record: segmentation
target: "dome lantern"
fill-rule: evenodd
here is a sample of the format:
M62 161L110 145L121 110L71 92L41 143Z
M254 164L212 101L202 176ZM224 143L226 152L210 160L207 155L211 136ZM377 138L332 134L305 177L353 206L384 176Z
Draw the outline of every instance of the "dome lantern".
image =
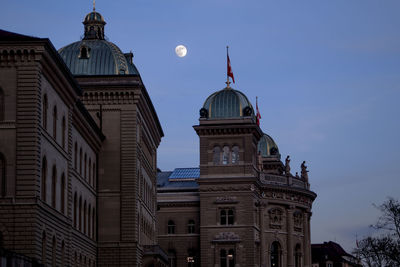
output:
M84 26L84 39L88 40L89 39L97 39L104 40L104 27L106 23L102 15L99 13L95 11L95 4L93 7L93 11L87 14L83 22Z

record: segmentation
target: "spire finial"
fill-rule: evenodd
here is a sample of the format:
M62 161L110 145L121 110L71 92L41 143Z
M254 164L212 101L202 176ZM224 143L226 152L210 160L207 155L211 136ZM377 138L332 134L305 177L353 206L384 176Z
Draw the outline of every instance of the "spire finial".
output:
M93 12L95 12L95 0L93 0Z

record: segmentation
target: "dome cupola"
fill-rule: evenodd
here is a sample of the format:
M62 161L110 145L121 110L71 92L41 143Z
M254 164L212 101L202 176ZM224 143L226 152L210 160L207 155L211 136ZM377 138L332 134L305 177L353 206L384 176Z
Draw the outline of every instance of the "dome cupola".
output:
M83 22L84 26L84 36L82 40L73 43L61 48L58 52L70 70L72 74L77 75L139 75L138 71L132 61L133 57L133 53L122 53L118 46L111 42L105 40L104 27L106 23L102 15L94 10L86 15Z
M258 151L261 155L263 157L276 157L280 158L280 155L278 147L273 139L269 135L265 134L263 134L263 135L259 141L258 144Z
M97 39L104 40L104 27L106 23L102 15L99 13L95 11L95 4L93 7L93 11L87 14L83 22L84 26L84 38L82 39Z
M227 87L210 95L206 100L200 110L200 117L210 119L224 119L231 118L250 117L254 118L254 110L250 102L246 96L241 92L229 87Z

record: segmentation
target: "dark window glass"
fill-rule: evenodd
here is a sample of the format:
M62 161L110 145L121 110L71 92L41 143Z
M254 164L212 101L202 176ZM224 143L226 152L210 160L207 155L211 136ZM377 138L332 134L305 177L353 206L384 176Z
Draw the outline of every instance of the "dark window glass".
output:
M224 249L223 248L220 252L220 266L223 267L227 267L227 259L226 250Z
M224 210L223 208L220 212L220 224L222 225L226 225L227 223L227 216L225 208Z
M61 212L64 213L65 211L65 174L63 173L61 177L61 184L60 197Z
M0 156L0 196L5 196L6 194L6 163L5 159L1 153Z
M47 171L47 161L45 157L44 157L42 161L42 171L41 176L42 174L41 181L41 197L42 201L46 202L46 195Z
M235 265L235 254L233 249L230 249L227 256L228 264L229 267L234 267Z
M75 229L77 226L77 194L75 191L74 198L74 212L73 217L74 215L73 219Z
M5 102L4 97L5 99L4 93L1 87L0 89L0 121L4 120L5 114L4 115L5 111Z
M190 234L194 234L195 232L195 224L194 220L189 220L188 225L188 233Z
M57 108L58 107L54 106L53 113L53 136L55 140L57 137Z
M43 98L42 109L42 121L43 119L42 123L44 124L42 124L43 128L47 130L47 122L48 106L48 101L46 93Z
M280 256L281 258L280 252L281 254L280 244L276 241L272 243L271 248L271 255L270 262L271 262L270 266L273 267L278 267L282 266L280 264L281 261Z
M75 141L74 150L74 167L76 171L77 169L77 157L78 155L77 144Z
M51 204L53 208L56 208L56 195L57 177L56 166L54 165L52 169L52 193Z
M167 228L168 234L175 234L175 225L174 221L170 220L168 222L168 230Z
M62 119L62 147L65 148L66 144L66 121L64 116Z
M234 211L231 209L229 209L228 212L228 225L233 225L234 223Z

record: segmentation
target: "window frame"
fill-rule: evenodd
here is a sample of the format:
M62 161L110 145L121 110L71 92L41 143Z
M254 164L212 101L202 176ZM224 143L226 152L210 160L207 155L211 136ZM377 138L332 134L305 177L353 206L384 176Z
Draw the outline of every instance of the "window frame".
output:
M171 235L176 234L176 225L174 221L172 220L168 220L167 227L167 234Z

